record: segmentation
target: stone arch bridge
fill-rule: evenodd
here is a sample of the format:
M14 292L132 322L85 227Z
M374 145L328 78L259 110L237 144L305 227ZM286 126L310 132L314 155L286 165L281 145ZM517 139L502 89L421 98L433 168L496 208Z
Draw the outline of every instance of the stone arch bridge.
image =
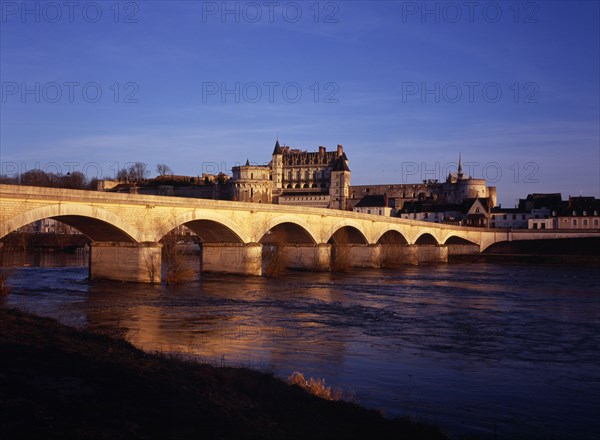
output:
M185 225L200 237L202 252L202 271L261 275L263 245L273 245L286 249L286 265L290 267L321 270L329 270L336 248L343 247L347 250L348 263L354 267L380 267L390 260L414 263L429 261L447 261L448 253L466 253L481 252L493 244L504 241L600 236L600 231L506 230L461 227L334 210L291 206L128 194L9 185L0 185L0 238L27 224L46 218L56 219L78 229L91 240L90 277L143 282L161 282L161 239L176 227Z

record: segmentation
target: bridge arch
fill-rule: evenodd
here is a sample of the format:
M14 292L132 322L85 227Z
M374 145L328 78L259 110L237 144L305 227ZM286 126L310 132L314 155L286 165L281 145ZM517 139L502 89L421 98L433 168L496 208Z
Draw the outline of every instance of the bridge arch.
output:
M21 227L42 219L55 219L75 228L94 241L103 242L113 241L118 242L144 242L143 234L127 222L116 215L97 207L83 204L66 203L48 205L25 212L12 218L0 225L0 239Z
M414 244L421 245L439 245L439 243L437 239L431 233L427 232L421 232L415 239Z
M269 232L283 236L283 240L291 240L290 243L302 243L315 244L319 242L316 235L308 223L297 216L289 215L280 215L267 221L265 225L258 229L255 238L254 242L262 242L269 241L269 239L264 237L270 235Z
M362 230L360 224L351 220L344 220L339 222L332 228L327 241L328 243L339 244L368 244L369 242Z
M184 225L194 232L203 242L210 243L245 243L244 236L239 225L227 217L216 213L207 211L200 212L193 210L176 216L156 232L157 236L154 238L158 241L175 228Z
M399 230L393 227L389 227L382 231L376 241L376 243L380 244L389 245L407 245L408 241L404 234Z
M446 245L480 245L477 243L469 240L463 237L456 235L451 235L446 238L446 239L443 244Z

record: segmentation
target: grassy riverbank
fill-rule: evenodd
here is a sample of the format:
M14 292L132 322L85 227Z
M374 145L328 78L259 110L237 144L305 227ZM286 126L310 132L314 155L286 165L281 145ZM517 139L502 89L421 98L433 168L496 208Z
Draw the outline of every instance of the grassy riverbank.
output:
M242 368L219 368L146 353L124 341L68 327L55 321L0 307L0 430L3 438L74 438L97 439L141 438L210 438L229 439L252 438L357 438L432 439L445 438L434 429L402 420L385 420L380 414L350 403L326 401L315 397L270 375Z

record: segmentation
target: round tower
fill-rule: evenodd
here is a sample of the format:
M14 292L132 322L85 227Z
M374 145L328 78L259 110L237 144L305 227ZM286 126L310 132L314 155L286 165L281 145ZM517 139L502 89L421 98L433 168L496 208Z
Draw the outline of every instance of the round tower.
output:
M275 190L279 190L283 188L283 152L277 139L272 155L271 170L272 174L273 188Z

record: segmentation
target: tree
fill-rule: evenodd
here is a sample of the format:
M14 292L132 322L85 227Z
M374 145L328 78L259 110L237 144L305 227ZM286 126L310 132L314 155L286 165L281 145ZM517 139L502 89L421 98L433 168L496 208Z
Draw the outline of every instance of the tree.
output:
M21 175L21 185L40 186L45 186L43 187L51 186L51 180L47 173L42 170L38 169L33 169L26 172Z
M90 179L86 186L86 190L87 189L95 191L98 190L98 184L99 182L98 178L94 177Z
M171 168L167 165L162 163L156 165L156 169L157 173L161 176L164 176L169 174L173 174L173 172Z
M130 181L136 182L140 182L144 180L147 176L148 172L146 163L141 162L136 162L130 166L128 170L128 176Z
M117 172L117 176L116 177L118 181L123 182L127 182L129 179L129 174L127 170L128 169L123 168Z
M59 182L59 186L64 188L79 189L83 189L86 185L86 178L83 173L78 171L73 172L61 177Z

